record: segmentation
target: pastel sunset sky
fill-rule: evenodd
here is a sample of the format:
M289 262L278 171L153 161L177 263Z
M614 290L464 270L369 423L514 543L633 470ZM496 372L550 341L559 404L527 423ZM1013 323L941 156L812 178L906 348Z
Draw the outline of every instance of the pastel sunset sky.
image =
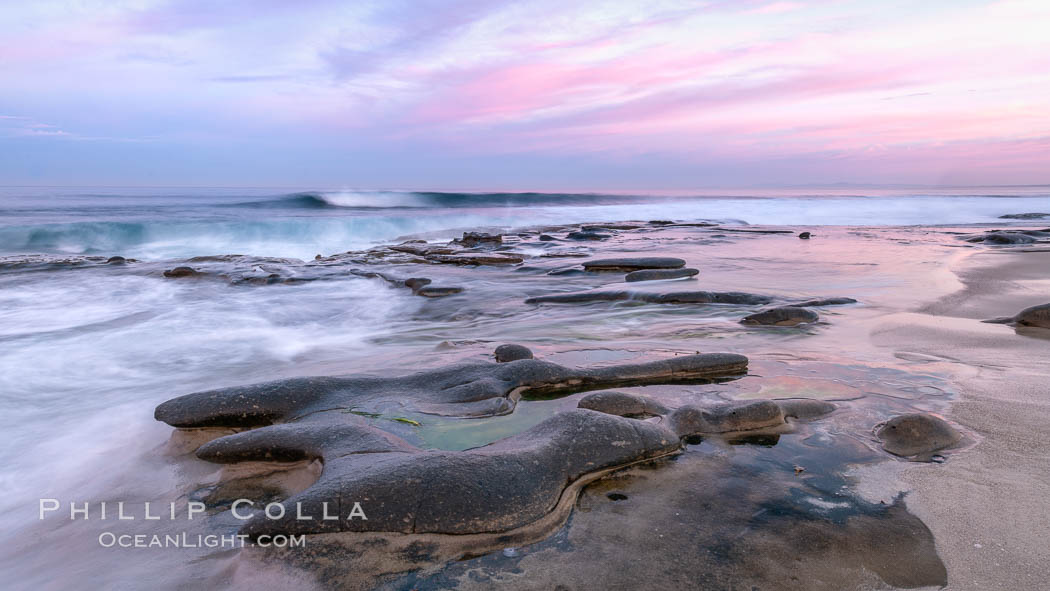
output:
M1050 183L1050 0L615 1L393 0L374 2L258 0L44 0L2 3L0 19L0 184L221 185L524 190L683 189L702 187L832 183L1023 184Z

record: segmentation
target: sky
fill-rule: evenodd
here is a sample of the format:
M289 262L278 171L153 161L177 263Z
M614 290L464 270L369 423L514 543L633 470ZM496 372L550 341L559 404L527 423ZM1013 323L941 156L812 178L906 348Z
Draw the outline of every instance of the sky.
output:
M1043 0L863 0L715 0L710 2L585 0L404 0L364 1L208 0L0 0L0 185L83 185L252 186L493 190L690 189L699 187L831 184L1050 184L1050 2Z

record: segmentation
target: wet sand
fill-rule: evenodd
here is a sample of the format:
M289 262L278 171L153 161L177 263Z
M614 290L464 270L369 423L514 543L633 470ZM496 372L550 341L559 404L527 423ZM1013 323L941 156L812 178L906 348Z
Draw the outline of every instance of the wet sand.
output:
M948 569L949 590L1026 589L1044 588L1050 580L1050 349L1050 330L982 323L978 320L1012 315L1028 306L1046 303L1050 296L1050 252L999 251L979 252L958 262L954 269L965 287L920 309L919 313L888 316L873 331L873 342L899 352L917 352L964 365L957 371L958 395L946 415L982 438L979 444L943 464L908 465L898 476L908 490L907 507L934 531L938 552Z

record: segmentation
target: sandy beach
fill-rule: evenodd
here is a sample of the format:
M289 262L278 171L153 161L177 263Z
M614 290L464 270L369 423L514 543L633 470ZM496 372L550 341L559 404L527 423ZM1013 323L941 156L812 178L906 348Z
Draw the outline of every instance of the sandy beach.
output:
M981 442L944 465L914 465L902 470L899 477L907 490L907 507L929 526L937 541L938 552L948 568L948 588L963 590L1040 588L1050 576L1050 517L1046 500L1050 485L1048 429L1050 410L1047 386L1050 382L1050 336L1045 329L1026 329L983 323L979 320L1012 315L1019 309L1045 303L1050 290L1050 253L1041 248L1023 252L998 251L974 253L951 267L964 286L960 290L920 308L916 313L886 317L873 331L873 342L897 352L917 352L962 366L955 379L961 389L945 415L979 436Z

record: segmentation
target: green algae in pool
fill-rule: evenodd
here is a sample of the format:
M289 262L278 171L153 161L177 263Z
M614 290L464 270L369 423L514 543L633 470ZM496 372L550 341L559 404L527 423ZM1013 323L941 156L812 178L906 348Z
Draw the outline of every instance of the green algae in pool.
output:
M512 414L483 418L428 417L416 431L420 440L418 444L424 448L458 451L482 446L522 432L563 410L559 404L548 402L520 400Z

